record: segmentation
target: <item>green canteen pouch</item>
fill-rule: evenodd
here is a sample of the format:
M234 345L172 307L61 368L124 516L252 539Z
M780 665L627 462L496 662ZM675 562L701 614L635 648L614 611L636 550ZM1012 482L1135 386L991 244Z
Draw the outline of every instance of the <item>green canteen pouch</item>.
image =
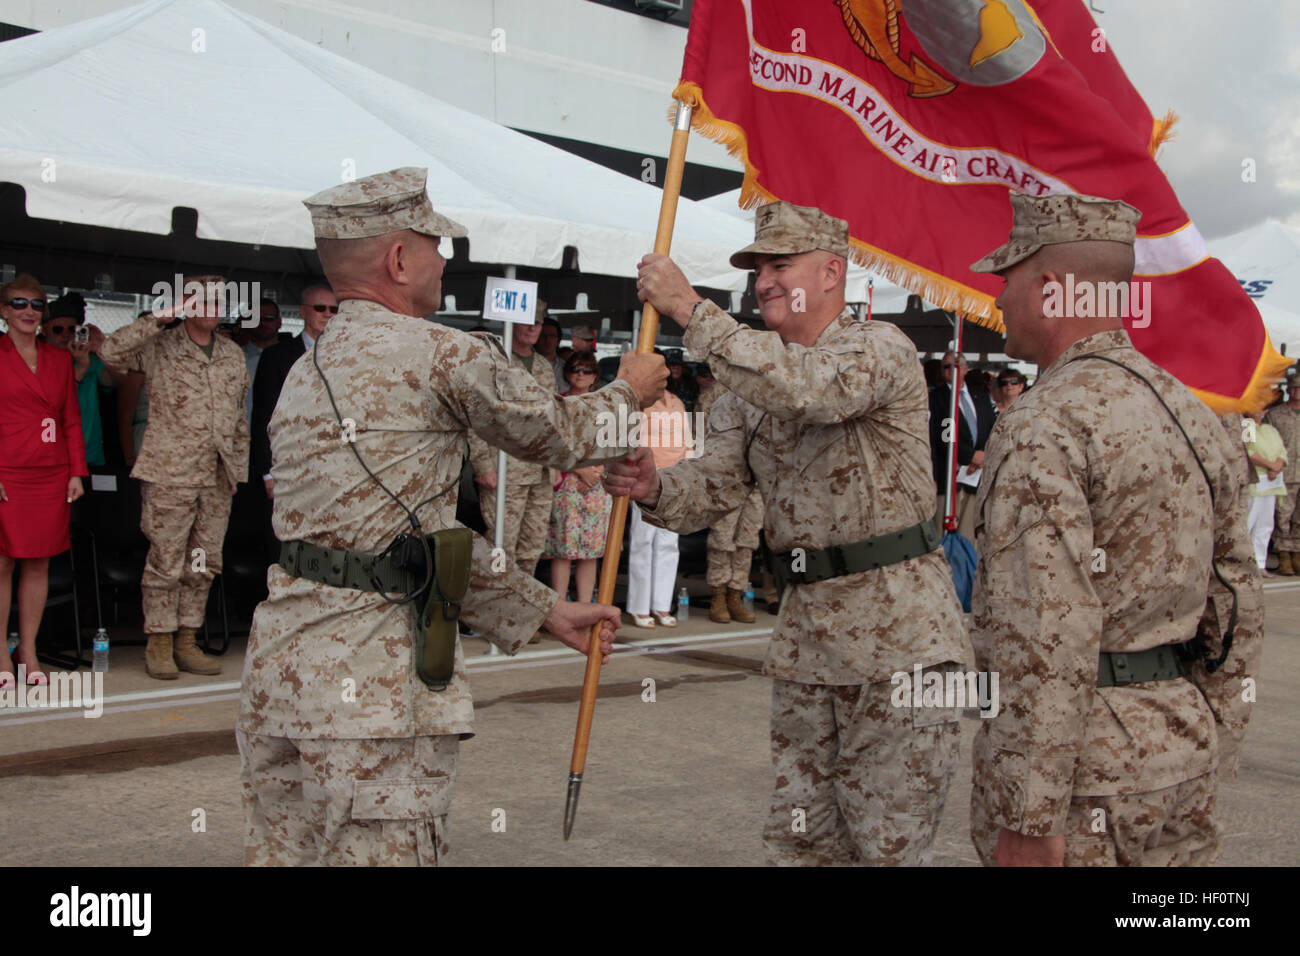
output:
M471 574L473 532L467 528L458 527L439 531L427 537L433 560L434 573L431 587L420 614L415 652L417 673L422 682L433 690L444 690L453 674L461 604L468 590Z

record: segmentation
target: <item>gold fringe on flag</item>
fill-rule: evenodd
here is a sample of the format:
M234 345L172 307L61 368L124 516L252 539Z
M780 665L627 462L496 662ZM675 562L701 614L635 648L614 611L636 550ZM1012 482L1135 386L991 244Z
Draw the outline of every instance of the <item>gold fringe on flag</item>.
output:
M851 255L855 263L906 289L942 309L960 314L967 320L998 332L1004 332L1000 311L995 308L993 297L855 238L850 237ZM709 108L697 84L683 80L674 90L673 98L692 105L692 126L698 132L719 143L743 163L745 170L739 203L741 208L749 209L766 202L779 201L777 197L758 183L758 170L749 159L746 133L740 126L715 116Z
M1000 333L1005 332L1000 311L995 306L993 297L850 236L850 252L855 263L914 293L943 310L959 313L965 319ZM719 143L743 163L745 171L739 204L744 210L780 199L758 183L758 169L750 162L746 134L739 125L716 117L706 103L698 84L682 80L673 91L673 98L692 105L692 126L698 132ZM1219 415L1262 408L1274 399L1276 385L1293 361L1276 352L1265 331L1265 344L1250 382L1241 396L1233 397L1196 389L1191 390ZM1149 146L1152 157L1161 145L1172 138L1177 114L1172 110L1154 124Z
M1176 135L1174 127L1180 117L1171 109L1162 118L1154 120L1153 127L1148 147L1149 154L1155 159L1159 150L1165 143L1173 140Z

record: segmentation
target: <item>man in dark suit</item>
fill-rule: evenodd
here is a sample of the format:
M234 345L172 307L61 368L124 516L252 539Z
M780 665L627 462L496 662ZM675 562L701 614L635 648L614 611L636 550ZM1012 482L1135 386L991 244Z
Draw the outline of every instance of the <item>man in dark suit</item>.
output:
M942 358L941 372L944 383L930 390L930 428L932 459L937 492L937 515L941 525L944 516L945 492L949 480L947 451L949 437L955 433L957 440L957 462L959 466L956 497L957 530L970 540L974 541L975 500L984 461L984 449L996 419L995 407L987 393L971 391L964 383L967 367L965 361L947 351ZM952 386L955 377L962 384L959 396L959 427L950 427Z
M265 488L264 510L268 550L274 552L272 560L278 559L278 546L270 526L270 500L274 498L274 482L271 475L271 454L268 427L286 377L296 361L308 351L325 328L331 317L338 313L338 300L327 285L314 285L303 291L300 309L305 328L299 335L269 347L262 354L253 383L253 406L251 426L250 483L255 488L260 486Z

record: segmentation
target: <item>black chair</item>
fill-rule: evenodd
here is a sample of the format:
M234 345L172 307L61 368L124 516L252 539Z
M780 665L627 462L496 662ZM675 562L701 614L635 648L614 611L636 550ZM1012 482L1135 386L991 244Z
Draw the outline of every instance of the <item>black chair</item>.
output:
M116 487L112 490L95 491L89 490L84 498L87 527L93 538L97 585L108 597L113 625L120 623L120 608L125 598L130 598L130 605L138 609L142 597L140 587L149 547L148 541L141 529L141 496L139 483L122 471L113 473Z

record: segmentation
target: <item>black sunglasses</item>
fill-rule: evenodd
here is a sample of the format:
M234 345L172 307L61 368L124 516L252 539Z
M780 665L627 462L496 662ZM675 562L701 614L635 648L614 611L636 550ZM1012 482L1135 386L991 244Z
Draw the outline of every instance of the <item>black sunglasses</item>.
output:
M576 368L569 374L584 374L597 375L598 371L594 369L584 368Z
M30 308L37 310L43 310L46 305L46 300L40 299L14 298L8 302L9 307L19 310Z
M52 323L47 327L52 334L63 334L72 332L78 327L75 325L61 325Z
M338 305L329 306L321 304L314 304L310 307L316 312L323 313L327 311L331 314L336 314L340 311Z
M1009 379L998 382L1000 388L1012 385L1020 385L1022 386L1026 384L1026 380L1017 378L1018 379Z

